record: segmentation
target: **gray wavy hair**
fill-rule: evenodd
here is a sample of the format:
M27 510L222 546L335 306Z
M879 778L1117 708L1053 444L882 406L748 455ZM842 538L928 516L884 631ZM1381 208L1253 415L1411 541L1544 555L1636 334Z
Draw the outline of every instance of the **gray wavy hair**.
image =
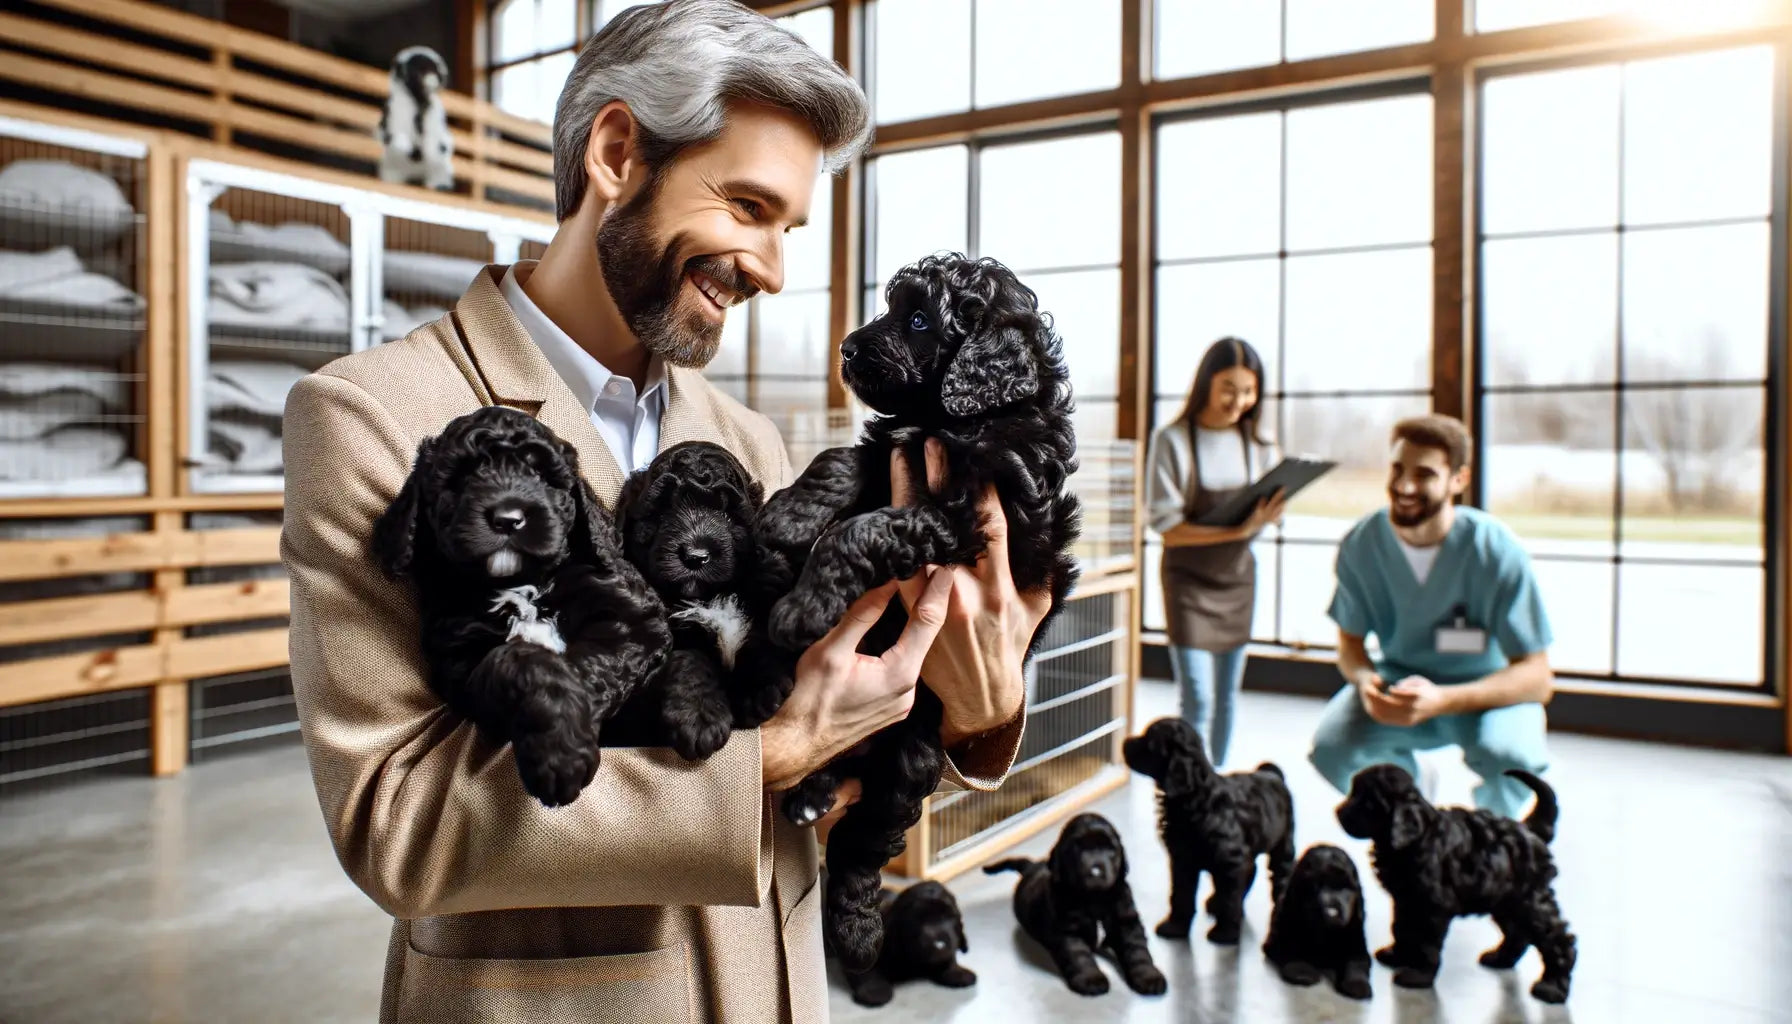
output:
M584 46L559 96L554 121L554 164L557 220L575 214L588 185L584 157L597 112L616 99L627 103L640 131L643 161L657 175L685 148L715 139L723 133L729 101L751 101L788 110L808 121L824 148L824 169L834 174L867 149L873 132L869 105L862 89L842 68L807 45L799 36L734 0L669 0L622 11Z

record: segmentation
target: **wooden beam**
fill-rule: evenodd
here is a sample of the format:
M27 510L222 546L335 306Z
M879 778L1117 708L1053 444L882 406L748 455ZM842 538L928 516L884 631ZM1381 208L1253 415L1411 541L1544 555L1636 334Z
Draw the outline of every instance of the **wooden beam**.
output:
M151 84L143 81L17 53L7 53L0 63L0 78L61 92L93 101L186 118L208 124L217 121L221 112L218 102L212 97Z
M826 401L828 410L848 408L848 398L840 373L839 342L859 325L862 270L862 223L863 161L855 161L830 183L832 189L830 254L829 361ZM833 0L834 60L856 78L861 77L862 21L860 5L849 0Z
M177 640L169 645L165 672L167 676L190 679L277 667L288 664L288 631L284 627Z
M161 603L152 590L134 590L123 592L41 600L0 603L0 646L47 642L80 637L152 630L161 620Z
M162 49L140 45L18 14L0 12L0 40L82 61L157 77L197 89L217 90L222 88L222 75L215 63L181 56Z
M80 516L144 515L171 508L189 511L260 511L280 509L284 503L281 492L249 492L238 494L222 494L171 495L164 497L144 496L7 499L0 501L0 518L22 518ZM181 434L177 426L185 420L171 419L177 440ZM153 437L156 425L152 422L148 426Z
M0 540L0 580L6 581L116 572L149 571L168 565L168 544L166 538L147 531L86 538L39 540Z
M188 688L186 678L169 679L164 666L164 677L151 689L150 741L151 773L159 777L177 773L186 766L189 743ZM185 583L185 569L167 568L156 571L154 583L159 612L164 611L170 599L181 592ZM171 537L184 530L184 517L180 512L163 511L154 515L153 524L156 533ZM162 621L154 633L154 642L165 652L182 638L182 629Z
M1148 378L1152 342L1150 308L1152 265L1151 228L1155 197L1151 194L1152 130L1150 114L1136 102L1137 90L1125 89L1129 101L1121 112L1120 241L1120 306L1116 437L1141 438L1145 425L1150 392ZM1122 82L1139 83L1146 63L1145 45L1149 37L1149 10L1137 0L1124 0L1122 27Z
M177 550L178 566L205 566L272 564L281 561L279 546L281 529L276 526L217 530L187 531L176 536L183 539L185 545Z
M1461 64L1448 64L1438 67L1432 78L1433 110L1433 205L1434 239L1432 377L1432 404L1434 411L1469 422L1471 407L1467 343L1472 336L1466 326L1467 275L1471 249L1466 177L1470 157L1467 130L1469 81ZM1458 0L1436 0L1437 36L1440 41L1460 39L1463 29L1463 4Z
M151 685L162 677L163 649L155 644L145 644L0 664L0 707Z
M167 626L180 626L281 617L290 611L290 581L283 578L184 586L168 591L161 602L160 621Z

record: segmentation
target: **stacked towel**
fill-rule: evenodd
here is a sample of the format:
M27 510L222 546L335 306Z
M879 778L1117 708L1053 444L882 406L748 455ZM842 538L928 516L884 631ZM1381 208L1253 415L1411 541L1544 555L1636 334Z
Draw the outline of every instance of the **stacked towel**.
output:
M104 419L127 412L131 400L129 379L100 368L50 363L17 362L0 364L0 481L62 482L105 475L140 473L140 464L128 458L129 440L123 428L105 423Z
M285 260L319 268L334 276L346 272L349 262L349 246L320 224L292 221L269 225L247 220L235 221L224 211L214 208L210 212L212 260L216 263L254 260L258 258L281 257Z
M5 299L98 309L113 313L128 314L143 310L145 303L143 298L110 277L87 271L73 249L66 245L41 252L22 252L0 249L0 299Z
M19 203L67 209L85 209L106 213L133 210L117 183L105 174L61 160L19 159L0 169L0 202Z
M460 297L485 265L484 261L427 252L387 251L382 259L382 272L385 291L390 292L430 294L451 300Z
M348 331L350 302L342 284L319 268L295 263L251 262L213 265L210 269L210 298L207 315L213 325L266 329L295 328L314 331Z
M280 363L245 360L213 362L206 388L208 419L207 454L202 464L217 471L247 474L274 474L283 470L281 426L286 394L308 371L303 367Z

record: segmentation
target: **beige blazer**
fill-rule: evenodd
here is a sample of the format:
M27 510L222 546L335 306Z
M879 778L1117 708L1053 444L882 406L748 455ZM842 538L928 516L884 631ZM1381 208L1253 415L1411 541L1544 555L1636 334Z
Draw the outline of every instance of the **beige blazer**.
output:
M493 402L528 410L578 449L584 475L608 507L624 482L618 465L579 403L514 317L498 288L505 267L486 267L449 314L395 342L337 360L298 383L287 400L285 426L286 501L281 553L292 579L290 662L302 732L320 805L338 858L353 882L395 919L385 969L382 1022L824 1021L827 1006L814 833L786 823L763 790L757 730L740 731L706 763L688 763L664 748L606 750L595 780L572 806L546 810L522 791L509 747L493 748L435 697L424 682L415 607L405 587L385 580L366 550L372 524L406 479L418 443L456 416ZM770 421L716 391L698 372L672 369L660 447L700 438L726 446L771 491L794 477L782 440ZM1018 723L954 755L942 787L994 789L1012 764L1022 731Z

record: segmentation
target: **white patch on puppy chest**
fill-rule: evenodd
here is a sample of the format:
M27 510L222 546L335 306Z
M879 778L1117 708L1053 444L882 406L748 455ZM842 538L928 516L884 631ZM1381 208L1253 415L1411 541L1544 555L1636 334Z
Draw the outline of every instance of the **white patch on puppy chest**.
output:
M728 595L708 602L689 605L672 614L671 619L698 623L713 634L725 668L732 669L737 655L748 637L750 622L734 596Z
M557 653L564 653L566 648L552 616L542 617L536 603L543 592L533 585L523 585L498 592L490 609L495 613L508 612L511 621L506 640L521 640L539 645Z

